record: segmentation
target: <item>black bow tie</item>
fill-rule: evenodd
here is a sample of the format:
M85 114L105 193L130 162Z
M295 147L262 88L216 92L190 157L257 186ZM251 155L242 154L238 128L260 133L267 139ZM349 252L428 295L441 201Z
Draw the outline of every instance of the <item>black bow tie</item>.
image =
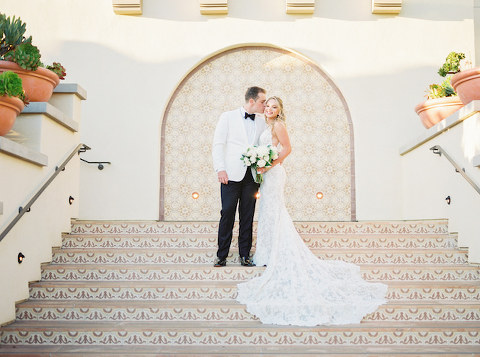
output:
M248 118L252 120L255 120L255 114L248 114L246 111L245 114L244 119L247 119Z

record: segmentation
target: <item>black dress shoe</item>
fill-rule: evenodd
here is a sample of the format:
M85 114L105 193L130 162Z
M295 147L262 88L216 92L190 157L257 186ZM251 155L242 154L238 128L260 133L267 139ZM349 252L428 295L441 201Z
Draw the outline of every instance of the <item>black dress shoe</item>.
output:
M247 257L240 257L240 262L242 266L255 266L255 264Z
M222 267L226 266L226 259L221 259L217 257L214 263L214 267Z

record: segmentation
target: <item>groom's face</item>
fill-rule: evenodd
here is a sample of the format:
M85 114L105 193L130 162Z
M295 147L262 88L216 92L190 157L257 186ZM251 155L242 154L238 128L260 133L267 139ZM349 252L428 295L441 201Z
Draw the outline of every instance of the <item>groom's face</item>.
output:
M255 100L252 106L252 111L250 112L257 113L263 113L265 108L266 96L266 94L261 92L260 92L256 101Z

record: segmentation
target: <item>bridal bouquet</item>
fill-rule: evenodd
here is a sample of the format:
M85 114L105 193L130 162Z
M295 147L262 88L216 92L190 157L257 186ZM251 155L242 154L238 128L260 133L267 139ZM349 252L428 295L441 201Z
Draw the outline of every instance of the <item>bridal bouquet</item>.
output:
M271 145L265 145L261 146L253 146L248 148L246 152L242 154L241 160L243 161L246 166L249 166L255 169L256 175L255 182L259 183L263 183L263 175L256 172L258 168L268 167L272 166L272 161L278 158L278 152L277 148Z

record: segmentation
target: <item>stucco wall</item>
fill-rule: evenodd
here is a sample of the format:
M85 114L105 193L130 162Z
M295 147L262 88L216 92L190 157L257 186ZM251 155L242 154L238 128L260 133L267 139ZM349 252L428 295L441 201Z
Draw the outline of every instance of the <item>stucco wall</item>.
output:
M12 229L0 242L0 324L15 320L15 302L27 299L29 295L28 282L41 279L41 263L52 261L52 247L59 247L62 243L61 232L71 232L71 218L78 217L79 205L79 181L80 163L79 156L75 154L71 160L33 204L30 211L24 214ZM56 171L56 167L60 166L79 145L79 136L77 132L60 124L45 113L36 114L22 114L17 118L9 140L21 143L25 150L28 148L46 157L44 166L20 159L16 154L21 154L22 149L8 153L0 146L0 199L3 203L3 211L0 215L0 232L3 232L19 212L19 206L24 207ZM50 103L57 110L78 124L80 120L80 99L75 93L54 93ZM18 264L17 259L19 251L26 257L22 264ZM27 126L36 130L22 131L22 122L27 122ZM71 195L75 199L70 206L69 202Z
M447 154L467 175L478 188L480 184L480 168L475 166L472 158L480 152L480 103L476 100L446 119L454 124L451 128L432 138L402 156L403 186L403 216L407 219L414 219L419 216L423 219L447 218L449 222L449 232L458 234L458 246L469 248L469 262L480 263L480 222L478 218L480 210L480 196L464 177L457 172L455 168L444 155L434 155L430 149L438 144ZM428 131L435 134L438 127L446 124L442 122ZM445 200L450 196L450 204Z
M284 0L230 0L228 16L201 16L197 0L144 0L143 16L120 16L113 13L110 1L84 0L1 0L0 9L6 14L20 16L27 24L27 29L42 52L44 62L61 61L68 69L68 81L81 83L90 95L84 106L81 139L95 150L83 156L90 161L105 160L113 162L101 172L94 167L81 165L81 194L80 219L157 219L159 213L160 137L161 121L166 104L180 81L194 66L211 53L238 43L267 43L292 49L310 58L330 76L342 92L351 111L355 142L357 220L402 218L401 166L398 148L410 137L415 137L424 130L412 108L421 101L428 84L439 80L436 71L451 50L462 51L474 57L473 4L471 0L412 0L405 3L399 16L371 15L370 0L317 0L315 15L286 15ZM48 11L48 21L38 14Z

